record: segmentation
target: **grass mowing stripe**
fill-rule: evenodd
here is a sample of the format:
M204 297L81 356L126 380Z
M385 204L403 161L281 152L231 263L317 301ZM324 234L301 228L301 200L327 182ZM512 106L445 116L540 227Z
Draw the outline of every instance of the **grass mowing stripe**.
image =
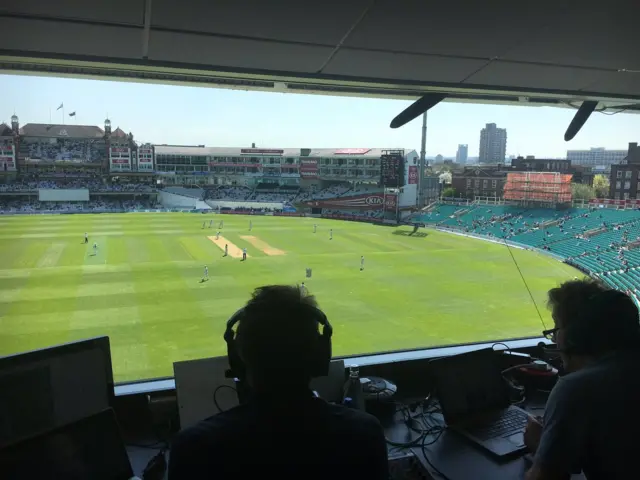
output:
M171 375L173 361L222 354L226 351L222 336L227 318L245 303L254 287L275 283L305 283L335 325L334 348L335 354L353 354L539 334L541 324L507 251L503 246L433 230L425 237L408 237L409 227L392 228L312 218L259 217L179 214L50 216L1 218L0 238L0 354L106 333L111 337L116 381ZM543 304L546 291L557 283L580 273L533 252L514 250L514 254L537 301ZM227 257L206 236L215 235L220 218L224 218L223 235L241 248L245 246L252 257L246 262ZM239 237L252 235L287 254L268 257ZM201 229L203 219L214 218L215 228ZM201 283L204 264L209 266L210 281ZM90 245L82 244L84 231L90 232ZM365 272L359 271L359 259L365 254ZM313 268L313 278L305 279L305 267ZM94 258L91 246L95 240L100 245ZM48 268L36 268L41 258ZM334 231L334 239L329 241L329 229ZM248 232L249 217L254 225Z

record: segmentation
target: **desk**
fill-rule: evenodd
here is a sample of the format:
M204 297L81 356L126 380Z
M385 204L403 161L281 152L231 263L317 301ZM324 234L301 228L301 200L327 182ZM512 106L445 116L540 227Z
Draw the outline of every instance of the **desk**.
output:
M430 462L450 480L494 480L507 479L512 480L523 479L526 472L531 465L521 456L499 459L493 456L454 431L445 430L434 444L425 446L425 452L428 456ZM419 438L420 434L408 428L404 421L404 415L399 411L393 420L383 424L387 439L396 443L408 443ZM443 478L425 461L420 442L413 446L409 447L436 480ZM542 414L540 399L536 399L523 407L536 416ZM441 414L430 414L434 423L445 425ZM584 479L584 475L572 475L572 480ZM427 444L436 439L434 436L427 439ZM390 447L390 451L396 451L402 447Z

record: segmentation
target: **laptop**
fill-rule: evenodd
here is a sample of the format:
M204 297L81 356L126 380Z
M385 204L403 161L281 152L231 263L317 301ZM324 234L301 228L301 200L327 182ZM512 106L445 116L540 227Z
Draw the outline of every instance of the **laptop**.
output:
M435 388L446 424L451 429L461 434L493 454L500 457L526 451L523 435L527 423L528 415L524 410L510 404L508 387L501 374L500 365L496 354L493 349L482 349L476 351L437 359L430 362Z
M0 477L4 480L61 479L78 480L130 480L134 475L119 429L113 409L108 409L77 421L47 431L6 446L0 449Z

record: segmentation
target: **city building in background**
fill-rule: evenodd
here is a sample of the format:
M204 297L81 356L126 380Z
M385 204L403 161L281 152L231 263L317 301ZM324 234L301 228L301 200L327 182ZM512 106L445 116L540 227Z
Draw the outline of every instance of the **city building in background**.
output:
M527 172L548 173L571 174L571 183L593 184L594 175L590 168L579 165L572 165L571 160L561 159L539 159L532 156L514 158L510 166L502 164L467 166L452 171L452 186L456 191L456 196L472 199L476 197L502 197L508 173L513 172Z
M456 155L456 163L461 164L465 164L467 163L468 153L468 145L466 144L460 144L459 143L458 148Z
M629 143L628 150L625 155L620 164L615 165L611 165L609 198L619 200L638 199L638 188L640 172L640 148L637 142Z
M592 148L588 150L567 150L567 159L571 161L573 165L583 165L592 168L597 173L609 172L611 169L611 165L618 164L627 156L627 150L608 150L604 148Z
M475 197L500 197L502 196L508 170L503 164L489 165L465 166L459 170L452 171L452 186L456 193L456 197L472 199Z
M507 131L503 128L497 128L496 123L488 123L481 131L480 137L479 154L479 163L504 163L506 154L507 136Z
M593 185L594 174L589 166L575 165L569 160L565 159L549 159L535 158L534 156L520 157L512 158L510 171L525 172L546 172L568 174L572 175L571 183L579 183L589 185Z

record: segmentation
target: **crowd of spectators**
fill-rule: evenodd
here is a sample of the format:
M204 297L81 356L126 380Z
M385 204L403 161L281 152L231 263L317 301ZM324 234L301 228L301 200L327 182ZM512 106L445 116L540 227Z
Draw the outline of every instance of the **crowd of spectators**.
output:
M103 142L92 140L73 140L57 139L56 143L51 143L47 141L39 142L31 142L26 145L28 152L27 154L29 158L50 161L69 161L92 162L100 162L106 159L106 146Z
M106 182L98 178L64 178L66 179L30 180L25 180L7 184L0 184L0 193L5 192L34 192L40 189L78 189L87 188L91 191L102 192L135 192L150 193L156 190L152 185L141 183L114 183Z
M206 190L205 200L216 200L239 201L245 201L251 195L252 191L249 187L241 186L220 186L215 188Z
M43 212L76 213L82 212L117 211L128 211L157 208L155 201L129 201L131 200L122 201L115 199L107 199L91 200L87 202L44 202L24 200L18 200L4 201L0 198L0 214L5 213L23 213L25 214Z

